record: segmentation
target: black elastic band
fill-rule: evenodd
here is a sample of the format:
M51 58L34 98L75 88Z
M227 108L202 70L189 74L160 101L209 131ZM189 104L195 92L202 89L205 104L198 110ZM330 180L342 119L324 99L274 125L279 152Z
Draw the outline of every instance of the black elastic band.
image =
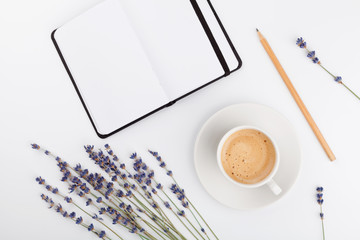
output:
M237 68L235 70L240 68L242 64L240 57L237 52L231 40L222 23L213 6L210 0L207 0L208 3L217 21L229 44L239 64Z
M210 28L207 23L203 15L199 6L196 1L197 0L190 0L196 14L197 14L198 18L202 25L204 30L207 35L210 42L215 52L220 63L221 64L226 75L230 74L230 71L225 59L213 35Z

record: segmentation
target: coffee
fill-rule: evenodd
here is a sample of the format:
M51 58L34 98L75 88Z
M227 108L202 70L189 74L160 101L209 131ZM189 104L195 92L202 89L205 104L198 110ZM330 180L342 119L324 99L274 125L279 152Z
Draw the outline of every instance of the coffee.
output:
M275 165L276 159L276 154L274 146L271 140L263 133L254 129L242 129L232 134L226 139L221 151L221 163L227 175L237 182L245 184L254 184L259 182L266 178L271 172Z

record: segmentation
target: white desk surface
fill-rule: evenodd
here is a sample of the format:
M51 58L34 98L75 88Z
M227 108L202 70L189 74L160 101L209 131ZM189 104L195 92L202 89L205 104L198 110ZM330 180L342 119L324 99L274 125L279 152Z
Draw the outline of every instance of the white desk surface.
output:
M316 186L321 185L325 187L324 200L325 224L327 239L358 239L360 205L356 204L360 198L359 171L360 101L332 80L330 76L306 58L303 51L295 45L296 38L302 35L308 42L308 46L316 51L324 65L337 75L341 75L346 83L356 92L360 94L360 47L359 42L360 2L356 0L330 1L288 1L282 0L264 1L213 0L214 5L233 41L243 61L241 70L162 111L105 140L99 139L95 133L50 39L51 30L100 1L94 0L54 0L50 1L0 0L0 107L1 111L0 126L1 161L0 174L1 183L0 212L1 239L98 239L47 209L38 196L43 190L33 180L39 174L53 183L60 177L55 164L30 148L30 143L36 142L59 154L72 164L79 162L87 166L94 165L87 160L82 148L83 144L93 144L99 147L108 142L124 157L134 150L144 153L149 147L160 151L179 178L191 198L221 239L244 239L251 240L274 239L321 239L321 227L314 192ZM283 113L295 126L300 140L303 156L303 164L299 179L289 194L271 206L258 210L238 211L223 206L209 196L202 187L195 173L193 161L194 142L200 127L213 113L226 106L243 102L252 102L265 104ZM259 28L266 37L337 157L335 162L329 161L261 45L254 29Z

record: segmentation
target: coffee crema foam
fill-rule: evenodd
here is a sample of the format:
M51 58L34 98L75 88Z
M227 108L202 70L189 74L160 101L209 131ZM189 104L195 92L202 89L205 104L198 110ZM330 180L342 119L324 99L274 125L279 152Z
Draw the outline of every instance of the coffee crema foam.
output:
M251 129L242 129L229 136L222 147L221 158L222 165L227 175L237 182L245 184L254 184L263 180L270 174L275 165L276 155L275 149L270 139L263 133L257 130Z

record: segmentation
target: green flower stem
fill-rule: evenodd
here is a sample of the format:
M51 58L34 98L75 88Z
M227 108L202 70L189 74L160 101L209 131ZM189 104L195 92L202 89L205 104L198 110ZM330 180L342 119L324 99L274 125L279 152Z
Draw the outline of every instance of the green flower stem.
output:
M126 212L123 210L118 208L117 210L121 212L125 215L126 215L131 218L135 218L134 219L136 218L134 217L127 212ZM122 224L121 225L121 226L129 230L130 230L132 229L127 226ZM139 226L136 222L132 221L133 224L139 228ZM110 219L114 219L111 217L112 216L106 213L106 217L107 215ZM137 234L141 237L144 237L142 234L138 233L135 234ZM101 209L96 205L94 204L95 207L99 210ZM110 206L104 202L103 202L106 206L110 207L112 206ZM147 239L149 238L147 238L145 237Z
M165 195L171 202L176 208L179 212L180 210L177 206L172 200L166 193L162 188L161 190ZM188 222L200 236L203 240L205 240L205 238L203 238L203 237L193 225L188 219L189 218L185 218ZM199 238L196 238L194 234L186 227L197 240ZM155 184L158 185L157 181L154 179ZM178 215L175 212L176 216Z
M360 97L356 94L341 81L337 82L341 84L347 89L347 90L351 92L354 96L360 100ZM334 75L329 71L319 62L318 65L323 69L330 75L335 79L336 79L336 76ZM305 48L309 54L310 51L306 48Z
M152 209L147 208L134 194L134 198L138 203L139 204L144 208L141 210L144 210L151 214L152 216L156 216L156 218L159 218L155 213L150 210ZM141 209L140 207L128 198L127 198L130 202L136 206L136 207ZM116 196L117 199L121 201L120 198L119 198Z
M144 204L134 195L134 198L138 203L139 204L143 207L143 210L145 210L153 216L154 216L158 219L160 219L164 220L164 217L161 212L157 209L154 210L161 216L161 218L157 215L150 209ZM148 204L151 205L151 204L140 192L136 190L137 193L141 195L143 199L145 199Z
M142 239L146 239L149 240L149 239L141 235L138 236Z
M150 205L151 205L151 204L148 199L139 192L137 188L136 192ZM153 212L144 205L143 205L144 207L154 215L156 215ZM164 218L161 213L162 212L159 212L156 208L156 210L161 217L162 218ZM138 182L136 180L135 182L138 186L141 190L142 189ZM118 185L124 188L123 185L119 184L121 183L117 181ZM137 202L140 203L142 202L136 198ZM126 169L125 169L128 175L129 174L130 174ZM143 189L145 196L146 194L146 193ZM128 184L131 184L129 183L131 182L127 181ZM123 181L125 181L124 179Z
M321 64L318 65L322 68L335 79L336 79L336 76L331 73Z
M191 220L190 222L185 214L185 218L188 222L196 231L201 237L203 240L205 240L205 239L198 231L191 222Z
M339 83L341 84L347 89L356 97L360 100L359 96L356 94L342 82Z
M124 215L128 215L126 211L125 213L122 209L116 208L116 210L121 211ZM96 198L96 199L99 198L90 191L90 194ZM100 212L100 208L97 205L93 204L93 206L95 206ZM114 207L112 207L105 202L102 202L107 206L112 208ZM120 225L128 229L129 230L130 230L132 229L124 225ZM114 219L111 216L106 213L106 217L107 215L110 219ZM59 194L61 196L64 198L66 198L63 195ZM92 216L87 213L91 218ZM80 209L83 211L85 210Z
M180 238L185 239L183 235L181 234L180 233L173 225L166 215L164 212L164 214L165 216L171 224L173 226L171 226L167 224L168 227L170 228L179 235ZM159 196L161 195L155 194L164 204L166 202ZM163 211L160 207L159 209L162 211ZM176 214L174 211L173 213L176 215ZM163 191L162 189L161 191Z
M95 219L95 220L104 226L109 230L115 234L119 239L124 240L123 238L118 235L118 234L105 224L97 219ZM91 219L92 217L92 215L88 213L88 212L84 210L80 207L74 202L71 203L73 204L82 211L89 216L90 216Z
M115 207L111 207L113 208L117 210L118 210L123 213L131 219L135 219L135 215L134 217L132 214L117 207L117 206L111 199L109 200ZM132 221L133 224L139 228L140 228L137 222ZM116 200L120 203L123 202L117 196L114 197L119 200ZM127 199L137 207L138 207L137 205L128 198ZM147 235L153 239L153 235L152 237L149 233ZM150 223L146 221L146 223L150 228L149 224ZM161 226L156 222L159 227L163 228L163 226ZM105 196L102 192L98 191L104 196ZM104 202L103 203L110 207L109 205ZM158 229L159 232L162 233L162 231ZM158 234L158 233L156 230L155 232ZM114 196L111 196L112 199ZM163 236L158 235L161 237ZM154 215L156 216L155 213Z
M322 227L323 240L325 240L325 236L324 223L323 219L321 219ZM323 213L322 209L322 205L320 205L320 212Z
M105 224L100 221L96 219L94 219L98 222L103 225L117 236L119 239L123 240L125 240L121 237L115 232ZM79 206L73 201L72 200L71 204L75 205L75 206L86 214L91 218L92 218L92 215L90 214ZM59 192L57 194L63 198L64 200L65 196Z
M172 210L173 213L177 218L190 233L198 240L199 240L188 227L179 217L177 213ZM176 206L170 198L168 199ZM182 236L179 236L183 239L186 239L180 234ZM163 190L161 191L166 194Z
M167 230L167 225L162 225L160 226L163 230ZM174 237L176 240L177 238L169 231L168 233ZM145 215L151 219L151 217L146 213L144 213ZM155 221L154 222L159 226L159 224L157 224L159 222ZM177 233L177 231L173 229L170 230L172 230ZM159 230L160 232L164 234L165 233L161 232L161 230ZM144 221L146 221L145 219Z
M164 239L159 233L159 232L172 239L173 239L174 239L174 238L171 238L171 235L170 237L165 234L161 230L157 228L149 222L144 219L143 219L140 217L141 220L147 225L155 231L160 237ZM154 221L158 226L164 230L166 230L166 227L160 223L156 221ZM139 208L134 202L129 199L131 198L127 198L130 202L138 208ZM146 216L150 219L152 219L148 214L147 212L144 212ZM117 196L116 198L120 201L121 201ZM152 228L154 228L158 231L156 231ZM175 240L176 239L177 239L176 237Z
M171 226L167 224L167 226L171 229L183 240L187 239L175 228L175 229L171 227ZM176 212L175 212L171 209L170 209L173 214L178 217Z
M161 208L155 210L160 214L161 218L162 217L161 219L148 208L134 195L135 198L139 204L143 206L146 210L158 219L160 220L171 229L175 232L183 239L185 239L175 227L169 219L165 213ZM147 198L144 197L140 192L136 190L144 200L146 200L147 203L151 205ZM135 181L139 188L142 189L140 184L136 181ZM153 199L152 199L154 203L158 205ZM161 227L165 230L164 226L159 226ZM126 169L127 174L130 174ZM118 182L118 183L120 186L122 185ZM159 225L157 221L156 220L157 225ZM146 194L145 190L144 193ZM129 181L128 183L130 184ZM149 218L151 219L150 216Z
M159 207L159 210L163 212L165 217L166 217L169 223L173 226L173 225L170 220L166 215L164 211ZM153 194L155 195L159 198L162 203L165 204L165 201L160 197L161 196L157 194ZM160 190L163 192L164 192L162 189ZM157 185L158 183L157 184L155 180L154 180Z
M146 231L145 234L146 236L153 240L158 240L158 239L154 237Z
M192 208L188 208L194 218L199 225L200 229L204 229L203 228L200 223L191 209ZM210 239L206 232L203 233L206 235L206 236L208 240L210 240Z
M163 239L166 240L162 235L163 235L170 239L174 239L170 236L169 236L165 233L159 229L154 226L154 225L149 222L145 220L143 220L145 224L149 226L155 233Z
M162 231L146 220L144 219L141 220L147 225L159 236L163 239L165 240L165 238L161 235L163 235L171 239L169 236Z
M135 199L143 208L143 210L147 210L145 211L149 213L149 214L157 219L158 219L164 223L164 224L168 224L166 222L167 217L166 215L166 219L163 214L159 209L155 209L155 211L162 217L160 217L156 214L144 204L134 195ZM149 205L152 205L148 202L150 201L147 201ZM156 204L158 204L154 201L152 201Z
M83 223L80 224L80 225L87 229L88 229L89 226ZM96 235L98 236L98 232L97 232L94 230L90 231L92 232ZM111 238L105 235L106 236L101 239L105 239L105 238L109 240L111 240ZM73 219L72 219L75 223L77 221Z
M137 190L137 191L143 199L147 202L148 202L149 205L151 205L151 204L146 197ZM147 196L147 192L146 194L145 190L143 190L141 186L138 182L139 181L134 180L134 181L137 185L139 188L140 189L143 191L146 196ZM161 212L157 209L155 209L159 214L162 218L164 221L164 217ZM126 168L125 171L128 173L126 174L130 174L128 170ZM152 198L153 202L155 201ZM157 204L156 201L155 204ZM168 219L167 216L166 218ZM169 222L171 223L170 220Z
M188 227L189 226L185 226L187 225L182 221L178 215L179 214L175 214L177 213L172 211L177 218L183 225L191 234L193 236L194 236L195 239L199 240L192 232Z
M217 240L219 240L219 239L216 234L215 234L211 228L207 223L202 216L195 207L187 196L185 195L186 200L190 203L191 207L193 207L196 212L198 215L206 225L208 228L210 230ZM178 184L173 176L171 176L171 177L176 185L180 188L181 188L179 184ZM168 171L167 168L166 170Z
M146 237L138 233L136 233L137 235L141 237L141 236L146 238L150 240L158 240L150 234L149 234L146 230L144 234L148 237Z
M167 222L165 222L166 226L173 230L181 239L185 239L185 238L175 227L171 222L169 219L170 223L169 225ZM160 209L162 212L164 211L160 208Z
M131 218L135 217L130 213L129 213L126 211L125 211L117 206L110 197L109 199L109 201L112 205L113 203L113 206L111 206L108 204L103 200L102 203L106 205L106 206L114 209L121 212L122 213L127 216ZM98 191L101 195L105 197L105 195L100 191Z
M103 200L103 203L107 206L112 208L121 212L125 215L129 217L131 219L135 219L135 216L134 216L130 213L126 211L126 212L122 209L118 208L116 204L113 202L111 198L109 200L110 204L111 203L116 207L110 206L105 202ZM104 193L102 193L99 189L98 191L101 195L105 197ZM95 198L99 198L95 195L90 191L90 194L94 196ZM136 226L138 225L137 223L133 221L132 223ZM125 225L124 227L126 227Z
M194 209L198 215L202 220L208 228L212 233L217 240L219 240L219 239L216 234L215 234L211 228L207 223L202 216L195 207L187 196L185 196L186 200L190 203L191 207L194 208Z
M341 84L349 91L357 98L360 100L360 97L356 94L349 88L341 81L338 82ZM336 76L331 73L324 67L320 64L321 67L335 79L336 79Z
M132 214L128 212L116 207L115 208L109 205L105 202L102 202L107 206L113 208L121 212L125 215L127 216L131 219L135 218L135 217L131 215ZM106 227L116 235L119 236L107 226L100 221L99 220L95 220L102 224ZM93 217L77 205L74 202L75 206L76 206L91 217ZM139 228L138 226L139 226L136 222L132 221L133 224ZM130 230L131 230L130 228L124 225L120 225ZM110 199L109 201L116 206ZM91 194L97 198L95 195L90 192ZM103 196L105 195L99 191ZM113 217L109 216L110 219L113 219L111 218ZM98 209L99 209L99 207L95 205ZM136 233L139 235L142 235L138 233ZM151 234L150 236L152 237ZM155 237L154 239L156 240Z
M152 226L153 227L157 229L158 231L158 232L154 231L157 233L160 232L160 233L164 234L163 233L160 229L158 229L153 225L149 223L149 222L144 219L143 220L140 216L140 218L144 223L150 227ZM157 222L155 222L158 226L164 230L165 230L164 226L161 225ZM137 207L138 207L137 205L128 198L127 198L129 201ZM147 214L149 213L144 212L149 219L151 219L151 217ZM122 202L118 197L116 197L118 199ZM163 236L161 236L158 234L161 238Z
M337 77L335 76L331 73L321 64L319 63L321 62L316 63L321 67L329 74L335 79ZM305 47L306 51L309 53L311 52Z
M167 235L164 233L167 228L168 225L166 225L163 223L159 223L158 221L154 221L157 225L163 229L163 231L162 231L158 229L159 232L163 234L172 239L179 239L176 236L171 233L171 231L169 231L165 232L169 235ZM175 230L170 227L169 227L171 230L178 234L180 234L176 231L178 230ZM142 220L146 222L146 224L149 224L153 226L151 223L145 220ZM145 213L147 217L152 218L146 213Z
M113 219L112 216L107 213L104 214L111 219ZM123 227L129 230L131 230L131 228L127 227L129 226L121 225ZM96 205L94 204L93 206L96 207L100 212L100 208Z
M155 233L163 239L166 240L160 233L161 233L161 231L155 227L152 226L152 224L147 224ZM156 238L153 239L158 240Z

